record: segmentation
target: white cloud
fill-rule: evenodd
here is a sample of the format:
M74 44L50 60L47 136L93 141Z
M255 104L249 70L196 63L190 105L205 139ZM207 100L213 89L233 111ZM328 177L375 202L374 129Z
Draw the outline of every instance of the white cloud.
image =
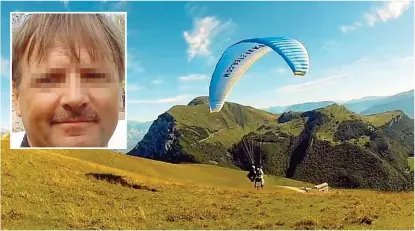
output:
M412 1L408 0L402 0L398 1L394 0L394 1L385 2L383 7L377 9L377 14L381 20L385 22L389 20L390 19L395 19L401 16L405 10L406 11L409 7Z
M278 68L276 69L277 73L282 74L287 72L287 69L285 68Z
M289 85L278 88L277 91L282 93L286 93L299 92L313 88L323 86L321 85L326 84L333 81L334 80L342 78L351 74L353 74L349 72L345 72L347 73L342 73L335 75L307 82L299 84Z
M344 25L340 26L340 30L344 33L345 33L356 30L359 27L363 25L363 24L359 22L356 22L352 25Z
M354 23L355 28L356 27L359 27L363 25L362 23L358 22Z
M7 78L10 76L10 61L6 59L0 58L1 72L1 76Z
M408 56L401 59L404 61L412 61L413 63L414 57L412 54L411 56Z
M342 26L341 25L340 30L345 33L356 30L356 27L352 26Z
M128 84L127 87L127 91L137 91L143 89L144 89L144 87L140 85L130 84Z
M371 61L370 58L366 57L363 57L355 61L355 64L362 63L367 63Z
M137 59L137 55L136 57L135 52L128 52L127 57L127 68L131 70L134 73L139 73L144 72L144 69L141 64L141 61Z
M172 97L156 99L146 100L128 100L128 103L139 104L153 104L172 103L187 103L189 100L191 96L189 95L181 95Z
M158 85L163 83L163 80L159 79L155 79L157 80L152 80L151 83Z
M382 6L374 7L363 15L366 22L369 26L373 27L376 23L381 21L386 22L392 19L396 19L400 17L410 6L412 0L401 0L399 1L393 0L383 2ZM344 25L340 26L340 30L344 33L350 32L355 30L359 27L363 25L361 22L357 22L352 25Z
M185 9L188 15L193 18L203 18L205 15L206 17L207 7L204 6L199 2L189 2L185 4Z
M388 64L389 63L397 66L401 65L406 66L404 65L409 66L413 68L414 57L413 55L409 55L411 56L400 57L389 60Z
M191 74L189 75L181 76L178 78L179 80L184 82L195 81L201 81L209 79L209 76L204 74Z
M371 14L372 13L367 13L366 15L365 13L365 18L368 24L368 25L373 27L374 25L378 20L375 15Z
M183 35L188 45L188 49L187 52L189 61L191 60L196 56L206 56L208 57L212 55L211 48L212 42L218 34L230 28L233 24L231 20L224 23L218 19L214 16L210 16L199 19L194 20L194 28L190 31L184 31Z

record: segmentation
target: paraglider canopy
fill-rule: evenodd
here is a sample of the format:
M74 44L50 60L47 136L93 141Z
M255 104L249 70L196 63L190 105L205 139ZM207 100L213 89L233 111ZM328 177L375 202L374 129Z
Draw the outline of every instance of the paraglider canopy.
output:
M295 76L302 76L306 75L309 69L309 55L304 45L298 41L294 39L283 37L267 37L265 38L257 38L242 40L227 48L216 65L214 72L212 76L209 88L209 102L210 112L217 112L221 110L229 93L234 85L248 68L259 59L270 51L275 51L281 56L290 68ZM251 44L251 46L247 48L247 44Z

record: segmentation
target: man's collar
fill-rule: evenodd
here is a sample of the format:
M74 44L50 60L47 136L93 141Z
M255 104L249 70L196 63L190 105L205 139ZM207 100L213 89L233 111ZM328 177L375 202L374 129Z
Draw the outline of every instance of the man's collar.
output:
M24 136L21 144L20 147L30 147L29 143L28 142L27 135L26 132Z

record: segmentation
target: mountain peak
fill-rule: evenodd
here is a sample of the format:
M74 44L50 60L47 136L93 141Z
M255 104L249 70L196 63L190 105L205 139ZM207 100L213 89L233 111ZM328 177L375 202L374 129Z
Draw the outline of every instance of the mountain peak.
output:
M208 96L200 96L195 98L190 102L189 102L188 106L206 105L210 105L209 104Z
M325 112L345 112L350 113L350 111L343 105L341 105L337 103L332 103L334 104L331 104L323 108L319 109L317 109L318 111Z

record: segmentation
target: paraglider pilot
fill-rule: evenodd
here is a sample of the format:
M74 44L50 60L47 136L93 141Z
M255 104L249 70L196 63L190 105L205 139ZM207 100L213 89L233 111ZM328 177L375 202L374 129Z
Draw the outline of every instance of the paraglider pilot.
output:
M252 165L252 167L249 172L247 176L250 180L252 182L254 182L256 175L255 165Z
M261 182L261 186L263 189L264 185L264 173L262 169L262 166L260 166L260 167L256 169L256 173L255 180L257 182Z

